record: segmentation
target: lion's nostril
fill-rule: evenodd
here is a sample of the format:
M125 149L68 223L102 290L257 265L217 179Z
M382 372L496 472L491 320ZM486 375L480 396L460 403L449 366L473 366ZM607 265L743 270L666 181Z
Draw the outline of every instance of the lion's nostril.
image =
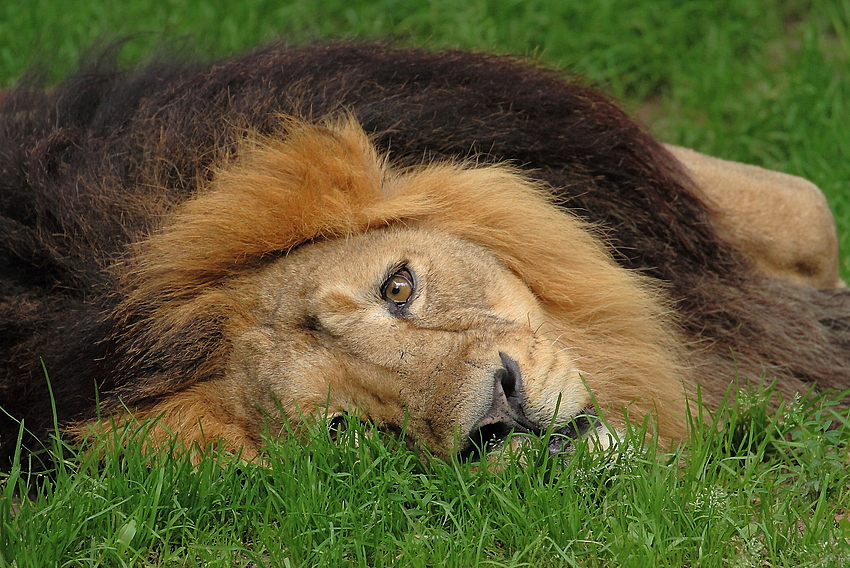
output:
M506 397L512 397L516 388L516 381L504 367L495 372L494 378L496 383L501 386L502 391Z
M518 363L510 357L504 353L498 352L504 368L498 370L495 376L496 380L500 383L505 396L510 402L514 402L518 397L521 378L521 372Z

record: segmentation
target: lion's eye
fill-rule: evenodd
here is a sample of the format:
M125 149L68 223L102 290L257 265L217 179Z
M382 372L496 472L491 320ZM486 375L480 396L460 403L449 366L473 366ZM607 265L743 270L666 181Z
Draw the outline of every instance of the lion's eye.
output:
M391 301L400 306L406 304L414 293L414 283L413 276L407 268L402 268L390 277L382 286L382 297L386 300Z

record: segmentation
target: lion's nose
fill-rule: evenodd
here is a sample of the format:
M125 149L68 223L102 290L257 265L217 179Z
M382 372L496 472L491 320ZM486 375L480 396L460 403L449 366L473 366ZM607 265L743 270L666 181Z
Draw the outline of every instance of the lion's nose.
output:
M521 405L522 376L520 368L517 362L504 353L499 352L503 367L494 373L494 392L493 401L490 411L494 413L498 419L520 422L524 417Z
M512 432L525 433L535 431L535 426L525 415L522 408L523 395L521 370L517 362L504 353L499 352L502 365L494 374L492 402L489 408L473 427L470 433L468 446L463 453L470 456L483 454L494 445L501 442Z

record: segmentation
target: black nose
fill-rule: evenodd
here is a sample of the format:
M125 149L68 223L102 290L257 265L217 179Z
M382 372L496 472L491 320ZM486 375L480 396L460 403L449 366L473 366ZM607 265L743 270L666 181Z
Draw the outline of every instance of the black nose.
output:
M519 390L521 386L521 372L518 363L503 352L498 352L504 368L497 370L495 376L496 383L501 386L502 392L507 400L509 405L519 407Z
M523 395L521 370L517 362L507 355L499 352L502 365L494 374L492 403L490 407L472 428L467 446L462 453L466 456L473 457L484 453L493 446L502 441L512 432L519 432L524 433L536 431L536 427L525 415L522 408Z

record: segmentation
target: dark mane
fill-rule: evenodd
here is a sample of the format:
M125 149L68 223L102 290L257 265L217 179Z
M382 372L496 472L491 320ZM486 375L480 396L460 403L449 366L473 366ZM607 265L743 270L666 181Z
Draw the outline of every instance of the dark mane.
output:
M159 63L132 73L105 66L85 69L50 91L17 88L0 103L0 405L40 437L52 423L41 359L49 372L61 422L93 414L95 386L103 399L140 379L121 370L142 346L115 340L111 311L119 301L114 265L128 255L128 246L159 226L168 212L209 180L213 167L230 156L246 132L274 133L282 115L297 114L318 118L343 110L351 112L395 163L404 165L455 157L512 163L555 188L560 203L603 229L619 263L663 281L675 301L686 336L694 342L693 357L709 396L721 394L737 371L747 376L778 378L781 392L805 391L813 382L824 388L847 387L850 374L850 292L819 292L763 279L713 231L703 203L673 157L616 106L596 91L564 80L560 75L511 58L461 52L433 52L349 44L298 48L266 47L232 59L202 65ZM6 414L0 415L0 454L10 451L19 427ZM188 349L180 362L163 357L157 365L199 365L204 353Z

